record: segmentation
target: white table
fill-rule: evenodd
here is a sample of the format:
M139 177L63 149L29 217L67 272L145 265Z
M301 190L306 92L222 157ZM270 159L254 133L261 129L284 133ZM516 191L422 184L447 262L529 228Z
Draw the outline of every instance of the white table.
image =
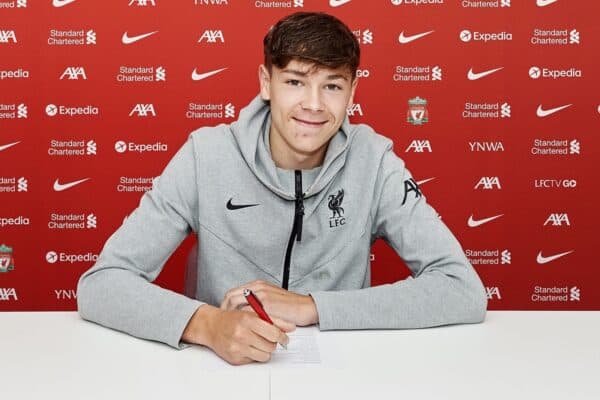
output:
M421 330L321 332L316 331L321 357L321 364L285 366L274 363L234 367L221 360L208 349L196 346L178 352L163 344L138 339L82 320L73 312L0 312L0 398L5 399L207 399L340 399L434 399L489 400L493 399L600 400L600 312L520 312L490 311L484 324L451 326Z

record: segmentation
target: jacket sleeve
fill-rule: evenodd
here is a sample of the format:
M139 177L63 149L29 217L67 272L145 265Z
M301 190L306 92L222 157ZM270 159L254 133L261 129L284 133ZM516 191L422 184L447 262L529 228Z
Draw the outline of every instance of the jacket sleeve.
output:
M160 177L156 179L152 189L143 195L139 205L107 241L95 265L81 276L78 285L77 298L79 315L85 319L142 338L163 342L176 348L186 347L180 340L184 329L192 315L202 303L172 291L164 289L152 283L161 271L168 258L192 230L197 231L197 190L193 142L191 136L169 163Z
M461 323L476 323L484 321L487 305L487 298L483 284L466 257L459 243L427 201L401 160L390 150L384 156L378 176L375 199L376 209L372 211L373 219L372 238L382 237L409 266L412 277L390 284L349 291L331 291L311 293L316 304L319 316L319 326L321 330L337 329L420 328Z

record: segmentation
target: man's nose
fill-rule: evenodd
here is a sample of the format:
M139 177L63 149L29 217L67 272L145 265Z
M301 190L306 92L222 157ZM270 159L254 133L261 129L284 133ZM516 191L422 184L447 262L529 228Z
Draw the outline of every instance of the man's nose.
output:
M318 87L314 88L307 88L305 96L301 105L304 110L315 111L323 111L323 104L320 91Z

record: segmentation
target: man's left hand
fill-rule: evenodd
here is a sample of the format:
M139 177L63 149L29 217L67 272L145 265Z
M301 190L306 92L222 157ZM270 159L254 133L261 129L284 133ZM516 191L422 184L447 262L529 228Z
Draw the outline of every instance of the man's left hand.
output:
M243 289L250 289L260 301L268 315L288 321L300 326L306 326L318 323L318 315L315 303L310 295L304 295L292 292L275 285L269 282L257 280L232 289L227 292L220 306L221 309L228 310L238 309L252 311L243 294Z

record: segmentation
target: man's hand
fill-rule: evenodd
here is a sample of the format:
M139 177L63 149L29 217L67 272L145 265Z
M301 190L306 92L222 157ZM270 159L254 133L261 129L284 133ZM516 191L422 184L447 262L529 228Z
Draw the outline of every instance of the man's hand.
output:
M318 313L314 302L311 296L298 294L284 289L269 282L257 280L232 289L227 292L220 306L221 310L236 310L236 309L252 311L243 294L243 290L246 288L251 290L263 305L265 310L270 317L280 318L293 323L298 326L306 326L318 323Z
M262 320L253 312L237 310L223 310L206 304L199 307L190 320L182 336L182 340L189 343L195 343L207 346L223 359L234 365L248 364L255 361L264 362L269 360L278 343L287 345L289 338L285 333L295 330L295 324L273 317L274 326Z

